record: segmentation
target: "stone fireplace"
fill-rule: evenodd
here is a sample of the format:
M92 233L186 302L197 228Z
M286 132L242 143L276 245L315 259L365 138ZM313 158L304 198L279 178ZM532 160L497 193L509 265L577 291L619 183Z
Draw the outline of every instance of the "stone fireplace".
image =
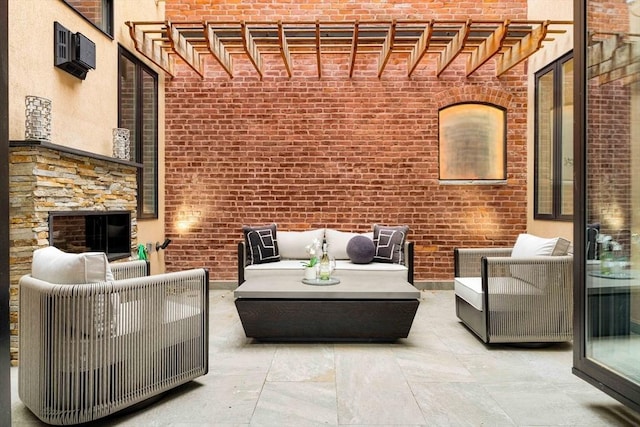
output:
M137 190L136 175L140 164L39 141L10 141L10 182L9 186L10 204L10 304L11 356L12 364L16 364L18 356L19 314L19 295L18 282L21 276L30 273L33 250L50 245L49 220L59 215L76 213L82 214L127 212L131 224L125 224L130 231L130 253L137 249Z

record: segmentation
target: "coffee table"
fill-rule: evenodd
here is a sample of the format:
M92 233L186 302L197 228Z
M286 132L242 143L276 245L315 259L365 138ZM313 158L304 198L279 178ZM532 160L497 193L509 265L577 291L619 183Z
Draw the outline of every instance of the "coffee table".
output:
M408 282L397 279L381 278L373 274L340 279L340 283L332 285L308 285L302 283L301 277L265 277L248 279L234 291L235 302L246 336L262 340L285 341L390 341L407 337L419 304L420 292Z

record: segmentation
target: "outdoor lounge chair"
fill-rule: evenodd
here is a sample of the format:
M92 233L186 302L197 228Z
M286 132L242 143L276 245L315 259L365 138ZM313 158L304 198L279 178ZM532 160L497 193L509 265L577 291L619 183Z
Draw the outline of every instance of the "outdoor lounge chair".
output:
M109 264L112 280L96 281L96 269L82 273L89 281L77 284L58 284L33 277L34 267L31 274L20 279L20 320L19 397L41 421L57 425L82 423L98 419L136 404L207 373L208 366L208 272L204 268L149 276L146 260ZM53 272L51 282L70 280ZM82 266L95 262L84 258Z
M573 304L572 255L566 255L569 242L563 239L543 239L528 235L521 235L526 237L520 239L513 248L458 248L454 250L456 314L462 323L486 343L539 343L572 341ZM523 250L522 246L516 250L518 243L531 243L537 240L556 240L555 247L548 243L544 251L538 246Z

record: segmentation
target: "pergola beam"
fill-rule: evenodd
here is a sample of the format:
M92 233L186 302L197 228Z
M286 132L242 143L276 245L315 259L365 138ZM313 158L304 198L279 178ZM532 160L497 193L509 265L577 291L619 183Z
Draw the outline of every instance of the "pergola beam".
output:
M279 50L289 77L290 79L292 76L292 62L291 58L288 43L284 31L283 25L281 21L278 21L278 32Z
M349 77L351 78L353 75L355 64L357 50L358 46L359 26L359 21L356 20L354 24L351 49L349 60Z
M147 36L150 34L164 34L167 30L146 31L141 28L147 26L164 26L164 22L144 22L138 23L127 21L126 24L129 28L129 34L134 43L135 49L144 56L160 68L171 77L174 77L173 67L174 63L169 52L162 47L162 42Z
M178 26L168 21L166 23L169 41L175 53L203 79L204 75L203 62L198 51L188 41L177 27ZM194 29L198 29L195 26Z
M391 25L387 33L379 56L378 65L378 78L381 77L385 67L387 64L393 48L395 39L396 27L396 20L394 20Z
M258 73L261 81L263 79L262 62L262 58L257 46L249 29L245 21L241 21L241 27L242 43L245 52Z
M527 35L516 43L505 52L498 59L497 69L496 74L498 77L505 73L526 59L541 48L542 43L546 37L549 21L546 21L541 23Z
M425 27L420 36L417 43L414 45L408 59L408 77L412 77L411 76L426 53L429 47L430 41L432 35L433 29L433 21L429 21L428 25Z
M316 53L317 67L318 75L319 80L322 76L322 72L321 51L321 40L320 25L319 21L315 21L315 33Z
M225 47L213 28L214 27L207 22L206 27L207 42L208 48L212 55L230 77L233 78L233 63L231 55Z
M468 77L489 60L502 49L505 38L506 38L509 21L507 20L502 24L486 39L478 46L478 48L472 51L468 58L467 65L466 76Z
M438 63L437 76L439 77L445 70L462 51L465 45L465 43L469 35L471 27L471 20L467 20L466 22L444 49L441 54Z

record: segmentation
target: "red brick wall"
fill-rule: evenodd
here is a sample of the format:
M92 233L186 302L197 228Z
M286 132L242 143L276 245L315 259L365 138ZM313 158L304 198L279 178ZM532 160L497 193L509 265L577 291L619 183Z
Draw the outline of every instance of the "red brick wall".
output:
M242 238L241 225L275 222L283 229L333 227L344 230L369 231L374 223L410 225L410 239L416 242L416 280L450 280L453 276L452 251L457 246L511 245L526 226L526 131L527 97L525 66L520 65L498 80L491 61L468 79L463 76L466 57L462 56L438 79L435 74L437 56L427 55L411 78L406 77L406 57L392 57L381 79L376 78L377 57L358 55L353 79L348 78L348 56L336 55L323 60L323 78L318 80L315 57L293 56L293 78L287 78L282 61L276 56L265 56L265 76L262 82L245 57L234 56L234 79L230 79L212 59L207 62L204 80L183 65L166 87L166 232L174 240L166 255L168 270L202 265L209 268L213 279L234 279L236 275L236 243ZM243 2L195 1L178 6L171 0L166 1L167 20L199 19L269 20L449 18L526 18L526 2L469 2L466 10L464 4L435 1L370 2L310 1L265 1ZM439 185L438 179L438 108L461 101L490 102L507 108L508 184L484 186ZM178 228L180 222L192 219L188 232Z

